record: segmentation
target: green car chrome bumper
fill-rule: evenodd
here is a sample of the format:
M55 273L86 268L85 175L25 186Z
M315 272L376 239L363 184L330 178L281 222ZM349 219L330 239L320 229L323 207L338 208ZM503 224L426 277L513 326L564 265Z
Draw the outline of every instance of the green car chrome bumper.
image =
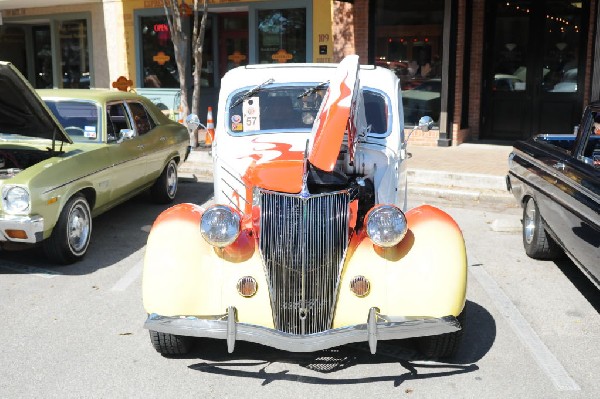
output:
M36 243L43 240L44 219L40 216L26 216L0 215L0 242L4 241L26 243Z

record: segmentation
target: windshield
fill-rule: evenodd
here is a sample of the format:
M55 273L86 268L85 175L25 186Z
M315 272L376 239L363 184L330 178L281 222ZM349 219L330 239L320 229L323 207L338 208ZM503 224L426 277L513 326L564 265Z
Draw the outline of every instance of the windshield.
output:
M99 107L95 102L80 100L48 99L44 99L45 103L74 142L100 142L102 138L99 123Z
M314 88L319 82L293 86L273 85L262 88L260 92L245 99L232 107L231 104L235 104L248 92L248 88L242 89L231 96L228 102L228 129L231 134L250 134L258 132L278 131L293 132L306 132L311 130L327 88L323 87L306 94L307 90ZM363 91L367 124L371 124L371 133L386 133L388 129L388 105L384 96L369 90Z
M258 93L243 100L229 109L229 128L232 134L269 130L302 131L310 131L325 93L324 89L298 99L311 85L302 86L271 86L264 88ZM234 104L246 94L247 90L241 90L231 97L229 104Z

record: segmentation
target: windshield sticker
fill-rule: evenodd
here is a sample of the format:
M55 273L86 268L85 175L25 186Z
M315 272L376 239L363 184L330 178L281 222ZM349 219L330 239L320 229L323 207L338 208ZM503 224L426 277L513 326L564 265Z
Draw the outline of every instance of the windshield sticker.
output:
M259 97L252 97L244 100L243 105L243 132L260 130L260 118Z
M242 131L243 129L242 119L241 115L237 114L231 116L231 130L234 131Z
M85 126L84 131L84 137L89 138L95 138L97 137L96 132L96 127L94 126Z

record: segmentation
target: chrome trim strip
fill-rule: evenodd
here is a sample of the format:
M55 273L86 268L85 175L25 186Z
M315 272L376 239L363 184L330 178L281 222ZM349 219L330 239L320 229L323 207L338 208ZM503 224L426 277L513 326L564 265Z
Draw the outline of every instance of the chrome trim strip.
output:
M352 343L369 341L371 329L376 333L376 340L408 339L416 337L437 335L454 332L462 329L455 316L448 316L437 318L394 317L377 314L369 327L367 323L333 329L309 335L295 335L252 324L231 322L235 316L229 318L227 314L204 318L190 317L170 317L151 314L143 326L148 330L182 336L222 339L231 339L229 324L235 324L235 340L251 342L290 352L313 352Z

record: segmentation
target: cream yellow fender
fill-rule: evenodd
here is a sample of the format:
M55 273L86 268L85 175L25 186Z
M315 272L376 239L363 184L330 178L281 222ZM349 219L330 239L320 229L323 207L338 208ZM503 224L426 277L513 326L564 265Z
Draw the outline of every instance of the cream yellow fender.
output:
M394 247L385 249L375 246L363 232L356 233L352 238L341 277L338 300L333 324L334 328L365 323L370 308L376 307L381 315L426 317L459 316L465 304L467 263L464 241L459 227L449 215L431 206L425 205L407 211L408 231L403 241ZM260 254L251 229L244 230L235 243L221 250L210 246L200 234L200 219L204 209L194 204L180 204L165 211L157 219L150 232L145 255L143 281L143 300L146 311L164 316L195 316L201 318L223 315L231 305L237 309L237 321L274 328L269 292ZM255 295L247 299L237 293L237 282L244 276L253 276L259 285ZM360 299L350 291L350 280L356 276L364 276L370 283L370 293Z
M396 246L389 248L376 247L362 232L351 243L340 283L339 294L333 328L364 322L364 317L371 307L378 308L380 314L392 316L429 317L458 316L464 308L466 297L467 263L466 250L462 233L455 221L447 214L439 209L428 205L423 205L407 212L408 231L403 240ZM356 276L364 276L370 283L370 294L359 299L350 290L350 281Z

